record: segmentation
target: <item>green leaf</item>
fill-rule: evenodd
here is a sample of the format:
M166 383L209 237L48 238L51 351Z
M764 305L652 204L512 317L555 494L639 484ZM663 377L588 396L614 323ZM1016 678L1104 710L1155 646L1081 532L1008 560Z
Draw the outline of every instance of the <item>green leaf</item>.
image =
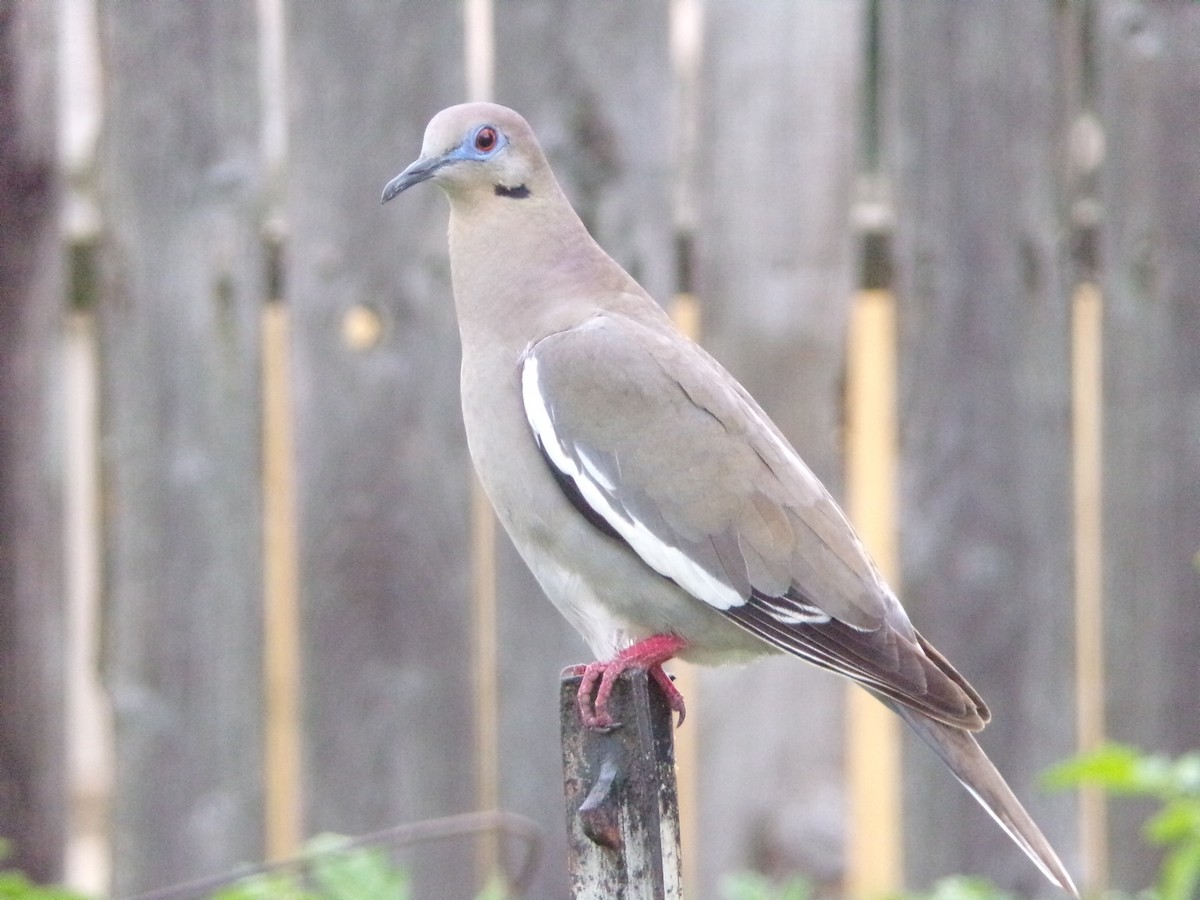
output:
M986 879L974 877L958 877L943 878L937 882L929 893L903 894L894 900L1018 900L1014 896L999 889Z
M304 858L314 886L308 886L300 871L264 873L244 879L214 895L210 900L405 900L409 897L408 881L403 871L395 866L381 847L351 847L349 837L324 832L305 843Z
M1167 804L1147 821L1144 827L1144 832L1148 840L1156 844L1165 845L1188 841L1200 844L1200 800L1180 799Z
M1109 744L1091 753L1083 754L1066 760L1050 768L1043 777L1045 784L1052 790L1072 789L1086 784L1100 786L1113 793L1141 793L1145 790L1144 773L1141 767L1144 757L1139 751L1127 746L1116 744Z
M352 849L314 854L311 863L313 878L322 891L332 900L405 900L409 895L408 880L404 872L393 864L384 850L379 847L360 847Z
M810 900L812 893L811 885L805 879L795 878L779 884L763 874L752 872L739 872L725 876L721 884L721 897L725 900Z
M1174 760L1166 756L1146 754L1134 748L1117 744L1109 744L1093 752L1068 759L1047 771L1043 777L1044 783L1052 790L1072 789L1082 785L1098 786L1113 794L1151 796L1166 801L1179 796L1200 796L1200 753L1186 754Z
M267 873L246 878L220 890L210 900L323 900L318 895L306 889L295 875L279 873Z
M0 900L87 900L83 895L59 887L39 885L29 880L23 873L13 870L0 871Z
M1148 891L1139 896L1155 896L1162 900L1191 900L1200 895L1200 752L1190 752L1173 760L1167 756L1147 754L1126 746L1111 744L1097 751L1068 760L1049 771L1044 779L1051 788L1064 789L1086 784L1098 786L1113 794L1140 795L1155 798L1161 805L1158 811L1148 819L1143 827L1143 835L1148 842L1168 849L1159 875L1157 892Z
M1188 848L1168 855L1163 867L1160 880L1160 892L1162 900L1194 900L1200 893L1200 844L1195 844Z

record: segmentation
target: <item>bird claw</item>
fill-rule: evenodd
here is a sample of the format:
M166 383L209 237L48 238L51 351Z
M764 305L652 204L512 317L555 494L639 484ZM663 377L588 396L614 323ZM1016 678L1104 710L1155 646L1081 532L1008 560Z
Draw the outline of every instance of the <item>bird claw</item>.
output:
M676 729L682 726L686 716L686 709L684 699L680 691L675 687L673 677L664 671L660 665L655 665L647 671L658 684L664 694L669 707L672 711L678 714Z
M621 726L608 713L607 704L613 683L626 667L615 660L611 662L593 662L582 668L581 679L577 694L577 702L582 722L588 729L601 733L609 733Z
M583 725L591 730L604 734L610 733L622 726L608 712L608 703L615 681L627 668L644 668L659 686L663 693L670 709L678 715L677 727L683 723L687 713L682 695L674 685L671 677L662 668L661 661L641 658L638 654L626 652L607 662L599 661L575 668L574 673L582 676L577 693L577 704Z

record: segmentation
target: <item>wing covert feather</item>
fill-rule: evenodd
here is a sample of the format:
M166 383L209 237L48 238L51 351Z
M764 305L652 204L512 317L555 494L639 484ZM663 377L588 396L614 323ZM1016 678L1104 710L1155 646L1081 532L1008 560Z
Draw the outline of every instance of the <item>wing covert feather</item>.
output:
M579 495L646 563L766 642L854 680L949 724L976 729L986 721L986 707L961 676L917 634L833 499L744 389L702 349L676 334L604 313L572 329L551 334L529 347L522 362L523 398L532 430L556 477L572 479Z
M721 367L694 344L607 314L539 341L527 351L526 362L535 361L537 388L559 449L605 494L613 509L640 522L658 541L687 551L697 563L749 601L751 588L773 596L795 585L808 597L818 597L823 611L855 627L875 628L887 614L881 579L832 499L753 401Z

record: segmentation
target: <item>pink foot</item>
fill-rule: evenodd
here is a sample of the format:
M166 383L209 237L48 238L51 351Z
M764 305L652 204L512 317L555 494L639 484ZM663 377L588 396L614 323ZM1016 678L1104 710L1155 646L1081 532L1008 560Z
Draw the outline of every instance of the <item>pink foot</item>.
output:
M613 659L605 662L597 661L582 668L582 676L577 695L577 701L583 724L592 730L607 731L618 726L606 709L615 681L627 668L640 668L646 670L663 691L671 710L679 714L678 725L685 719L685 707L683 698L661 666L687 645L683 639L671 634L660 634L640 641L622 651Z

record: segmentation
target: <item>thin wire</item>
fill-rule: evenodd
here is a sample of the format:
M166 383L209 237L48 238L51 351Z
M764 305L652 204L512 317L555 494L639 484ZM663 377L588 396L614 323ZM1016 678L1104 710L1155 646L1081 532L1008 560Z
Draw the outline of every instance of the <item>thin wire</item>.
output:
M397 826L348 839L329 852L336 853L371 845L384 845L397 848L474 834L499 833L524 841L527 848L524 858L509 881L515 894L522 895L528 887L540 861L544 839L543 829L534 821L518 814L502 811L481 811L433 819ZM214 890L251 877L294 869L304 870L318 858L328 853L298 856L287 860L241 867L218 876L212 876L132 896L125 900L198 900L209 896Z

